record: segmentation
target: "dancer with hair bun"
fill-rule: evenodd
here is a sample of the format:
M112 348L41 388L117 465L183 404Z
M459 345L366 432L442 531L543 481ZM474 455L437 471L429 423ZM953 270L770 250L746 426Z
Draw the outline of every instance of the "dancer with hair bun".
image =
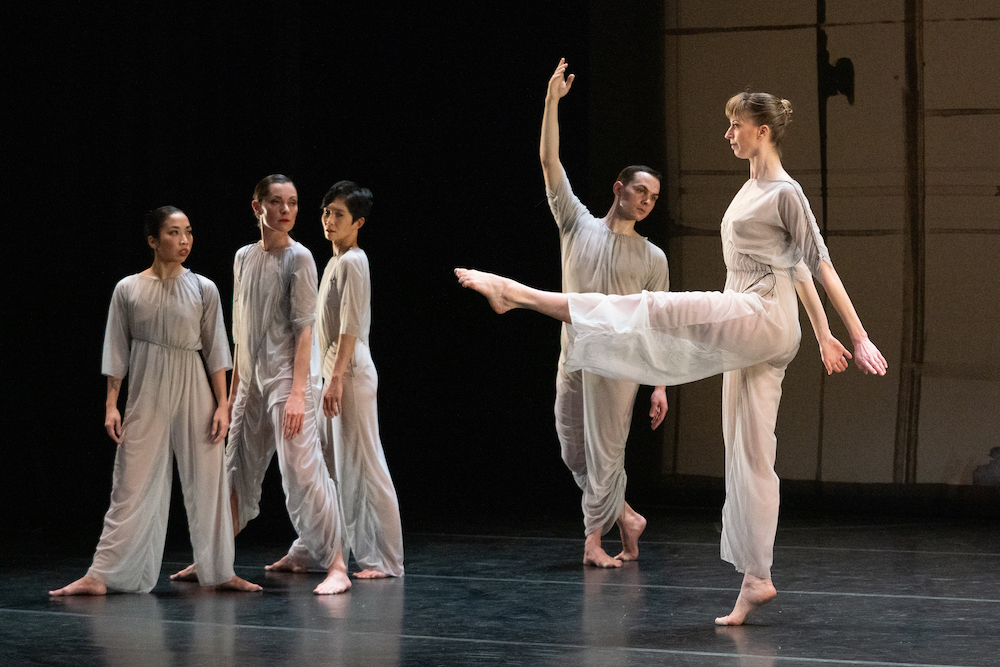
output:
M216 284L182 266L194 244L190 221L182 211L166 205L146 215L147 242L154 254L152 265L143 272L126 277L115 286L105 334L102 373L108 377L105 428L117 447L110 505L92 565L84 577L49 594L54 596L106 594L109 590L120 592L150 592L158 580L165 538L172 476L172 456L177 458L199 584L219 589L258 592L261 587L234 575L234 547L222 442L230 425L225 376L232 363ZM126 374L130 378L124 421L118 409L119 392Z
M729 100L725 110L730 123L725 136L736 156L749 162L750 177L734 198L722 220L721 230L727 275L725 292L646 292L636 295L565 294L536 290L501 276L456 268L460 284L483 294L498 314L514 308L529 308L573 325L575 336L565 366L650 384L676 385L723 373L723 432L726 450L726 498L720 555L745 575L733 611L715 620L718 625L741 625L751 613L775 597L771 568L779 499L779 482L774 470L776 443L774 432L784 370L797 352L800 340L796 293L804 304L817 337L823 362L828 373L845 371L851 357L863 372L884 375L888 364L866 332L837 273L803 191L781 166L780 147L791 113L790 103L767 93L740 93ZM820 281L852 338L853 355L832 334L811 277Z
M315 377L311 372L312 338L317 290L317 268L309 250L290 237L298 213L298 195L294 184L286 175L274 174L263 179L255 186L251 207L260 229L261 240L238 249L234 263L233 333L235 344L235 362L230 394L232 427L225 456L231 488L232 521L236 534L258 515L262 483L272 457L277 453L288 514L307 559L294 558L292 552L265 568L270 571L305 572L317 563L328 576L312 591L317 594L339 594L351 588L342 552L337 489L326 468L319 437ZM191 566L172 576L179 581L191 577L196 568Z

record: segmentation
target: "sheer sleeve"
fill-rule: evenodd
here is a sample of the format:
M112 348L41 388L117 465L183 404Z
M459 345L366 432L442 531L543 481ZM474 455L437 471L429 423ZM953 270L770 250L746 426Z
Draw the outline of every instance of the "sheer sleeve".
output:
M365 284L367 276L364 264L356 255L349 254L337 265L337 283L340 288L340 323L339 334L346 334L360 338L362 334L362 319L366 303Z
M128 374L132 336L130 324L128 296L129 286L128 279L124 279L115 286L109 310L103 348L102 373L107 376L119 378L124 378Z
M209 375L219 370L232 368L232 359L224 322L218 289L214 282L197 274L196 279L200 281L203 298L203 306L201 322L201 331L202 353Z
M819 276L821 262L826 261L832 265L828 249L804 193L798 183L791 182L791 187L782 189L777 202L779 215L796 249L796 254L801 253L801 258L814 276Z
M233 339L236 342L242 340L241 336L243 324L243 318L241 305L239 296L241 293L241 269L246 251L246 246L237 251L234 260L234 268L233 313L232 317Z
M291 309L290 316L293 329L297 334L307 327L312 327L315 319L315 312L318 289L318 277L315 262L310 251L303 246L299 246L298 252L295 253L293 270L290 283L290 301Z
M581 216L590 215L588 210L573 192L567 175L563 169L562 177L553 190L546 188L546 194L551 212L559 229L564 232L568 231Z
M644 288L646 291L657 292L664 292L669 291L669 274L668 263L665 255L660 248L653 246L650 255L651 266L649 278Z

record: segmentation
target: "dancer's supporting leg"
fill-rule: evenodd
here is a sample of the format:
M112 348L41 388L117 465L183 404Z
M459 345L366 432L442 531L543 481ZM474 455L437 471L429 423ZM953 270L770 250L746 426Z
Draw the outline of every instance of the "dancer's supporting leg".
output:
M601 548L600 537L617 524L621 533L622 543L632 545L628 553L622 552L630 561L638 558L638 533L633 517L641 519L634 511L627 515L625 499L627 480L625 469L625 451L638 385L632 381L609 378L586 371L579 371L582 378L584 413L584 446L586 461L586 478L583 490L582 506L587 536L585 563L606 567L619 567L623 559L619 557L612 558ZM626 515L630 519L627 523L622 520Z
M319 442L316 414L312 393L308 392L306 398L306 409L301 432L289 438L284 430L284 404L278 404L272 410L272 425L277 442L277 452L288 513L301 542L326 570L327 576L312 592L322 595L343 593L352 587L342 552L337 492L326 466ZM288 554L266 568L270 571L283 571L300 572L306 570L308 563L295 561Z
M749 614L775 597L776 593L770 575L779 509L779 481L774 469L776 446L775 428L785 367L780 361L752 366L725 373L723 383L723 433L726 446L726 501L723 511L723 530L720 556L745 574L738 599L731 614L715 619L718 625L741 625Z

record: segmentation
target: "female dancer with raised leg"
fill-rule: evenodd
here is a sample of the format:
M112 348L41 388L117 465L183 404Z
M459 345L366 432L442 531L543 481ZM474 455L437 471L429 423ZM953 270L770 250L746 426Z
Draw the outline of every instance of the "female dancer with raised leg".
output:
M741 625L750 613L776 596L770 572L778 512L778 479L774 471L776 440L774 432L784 370L799 348L796 291L805 304L819 342L822 359L828 372L844 370L851 355L831 334L807 270L820 281L853 340L855 362L863 372L884 375L888 364L868 336L834 267L801 187L785 172L780 161L780 144L792 110L789 102L766 93L741 93L730 99L725 110L730 123L725 136L736 156L749 162L750 178L730 204L721 225L727 280L725 292L650 293L622 296L542 292L495 275L462 269L455 270L461 284L484 294L498 314L517 307L528 308L572 324L577 334L566 367L581 368L612 377L622 377L653 385L677 385L723 372L723 431L726 449L726 501L723 511L722 557L745 575L733 612L715 620L720 625Z

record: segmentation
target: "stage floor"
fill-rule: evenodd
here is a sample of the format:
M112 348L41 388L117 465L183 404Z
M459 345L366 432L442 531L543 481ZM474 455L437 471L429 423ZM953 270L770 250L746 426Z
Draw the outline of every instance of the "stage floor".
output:
M165 575L189 562L183 550L166 554L161 579L153 594L51 599L46 592L81 576L89 564L88 546L75 559L24 553L0 558L0 665L264 665L268 667L320 665L622 665L744 666L791 665L997 666L1000 662L1000 528L997 521L852 517L783 517L779 527L773 576L780 595L743 628L715 628L713 619L730 611L742 578L719 559L718 511L666 508L648 514L650 522L642 541L641 560L612 571L583 567L581 525L567 518L534 519L521 525L499 520L439 522L405 526L406 576L396 580L356 581L350 593L319 597L310 593L321 575L266 575L261 565L281 556L281 547L237 544L237 572L265 587L263 594L213 594L191 584L172 584ZM617 554L614 531L605 541L606 550Z

